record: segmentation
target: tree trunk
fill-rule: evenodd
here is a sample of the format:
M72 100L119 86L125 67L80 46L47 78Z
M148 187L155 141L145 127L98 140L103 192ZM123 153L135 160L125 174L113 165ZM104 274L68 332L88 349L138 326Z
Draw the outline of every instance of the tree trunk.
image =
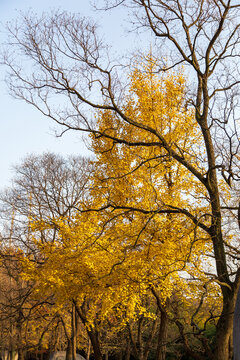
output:
M161 311L161 321L159 329L158 338L157 355L156 360L165 360L166 356L166 345L167 335L168 323L168 319L166 311L163 308Z
M142 326L143 318L140 318L138 321L138 326L136 340L135 338L130 324L128 324L128 328L130 340L133 350L133 355L136 360L146 360L148 356L148 352L144 352L142 340Z
M68 339L66 353L66 360L72 360L72 343L71 339Z
M234 309L235 305L236 293L233 289L231 293L230 289L229 292L228 299L225 298L223 302L223 309L217 325L216 334L216 346L214 354L214 360L232 360L233 352L233 346L232 342L233 338L233 327ZM240 358L240 357L236 358L236 360Z
M94 355L94 359L97 360L103 360L103 357L101 351L100 344L98 336L98 331L93 328L89 330L88 326L87 328L87 324L86 315L84 310L84 306L78 307L74 301L75 308L78 315L86 329L93 349Z
M13 348L10 352L10 360L15 360L17 353L18 352L14 349Z
M131 350L131 344L130 340L128 340L127 345L126 351L125 360L130 360Z
M72 360L76 360L76 350L77 334L76 317L76 311L75 306L76 305L72 304L71 322L71 333L72 351Z
M22 341L22 325L23 315L21 309L19 312L19 318L18 318L16 326L17 332L18 356L18 360L24 360L23 342Z
M87 356L86 360L89 360L90 359L91 349L91 342L89 337L88 339L88 345L87 352Z
M103 358L100 347L99 338L98 340L98 335L95 331L87 330L88 334L91 341L92 346L94 354L94 359L97 360L102 360Z
M24 360L24 352L22 348L18 349L18 360Z

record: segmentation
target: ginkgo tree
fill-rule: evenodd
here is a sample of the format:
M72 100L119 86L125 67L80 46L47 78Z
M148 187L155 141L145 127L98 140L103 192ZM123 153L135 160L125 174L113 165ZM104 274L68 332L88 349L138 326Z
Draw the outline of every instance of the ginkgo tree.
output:
M164 149L154 144L154 137L145 133L141 128L132 131L132 127L127 124L120 130L123 137L132 137L132 141L148 143L152 146L134 148L124 145L117 145L114 140L119 130L119 119L106 109L96 113L99 131L105 130L107 137L100 137L91 143L95 152L94 171L87 190L87 196L80 197L74 212L71 216L62 216L46 219L36 219L31 221L32 238L42 257L41 265L26 257L24 261L24 277L29 280L33 280L38 284L37 291L43 294L53 293L59 311L68 303L73 302L79 316L86 327L93 346L95 358L102 359L101 346L98 340L98 332L110 318L116 318L115 325L120 328L140 316L155 317L155 313L144 306L143 297L151 295L155 300L161 315L161 342L158 352L158 359L164 359L166 354L166 339L168 303L174 290L178 288L181 294L190 297L189 286L183 275L188 273L203 286L207 283L208 279L204 272L201 260L203 252L212 251L208 236L203 232L205 224L200 231L197 227L197 222L206 212L209 205L204 199L204 189L198 181ZM130 88L123 107L127 116L135 117L145 126L155 126L160 129L176 151L181 151L193 165L198 166L197 149L201 146L200 131L194 124L192 111L186 107L184 96L185 92L185 81L181 72L165 76L158 76L154 59L148 55L146 64L141 63L134 67L130 75ZM41 233L53 229L57 234L54 241L42 242ZM198 202L195 215L189 212L193 199ZM190 151L196 151L196 156L189 156ZM142 353L139 359L145 359Z
M209 279L204 272L212 268L212 262L206 257L201 256L207 252L211 255L212 251L205 225L200 221L203 216L206 225L211 219L206 214L209 210L209 205L204 188L185 167L174 159L168 151L154 142L154 135L145 131L142 126L146 128L150 126L164 134L165 138L174 151L180 151L192 166L200 167L199 160L199 150L202 146L201 133L198 125L194 121L194 116L191 110L186 107L185 94L185 79L181 72L158 76L156 61L150 54L146 59L145 64L138 64L129 76L131 85L124 109L124 115L130 119L137 119L139 125L134 128L130 122L121 123L118 113L114 114L109 110L103 110L98 114L97 121L100 137L93 135L93 147L97 156L95 180L94 194L103 200L102 207L107 206L113 213L113 219L119 214L121 227L117 224L115 230L120 239L127 239L123 246L127 245L127 250L133 257L131 264L137 258L141 259L146 278L139 271L141 264L137 264L136 271L139 276L139 280L149 284L158 304L170 297L174 287L184 288L183 293L187 294L187 288L194 292L189 283L184 285L184 280L179 280L179 273L185 271L189 273L194 281L199 278L203 282L197 286L209 285ZM212 299L220 296L214 287L211 287ZM223 193L227 193L226 185L222 184L221 189ZM129 139L140 146L129 146ZM195 206L195 213L191 212L193 202ZM121 141L115 141L121 133ZM160 311L164 311L164 306L160 306ZM119 231L122 227L122 232L119 237ZM160 302L157 293L161 294ZM202 231L198 229L198 221Z

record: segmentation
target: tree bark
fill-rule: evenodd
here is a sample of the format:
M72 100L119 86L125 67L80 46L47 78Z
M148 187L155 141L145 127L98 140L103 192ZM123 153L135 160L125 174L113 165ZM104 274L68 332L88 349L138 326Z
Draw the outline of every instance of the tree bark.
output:
M158 334L158 338L157 355L156 360L165 360L166 358L166 343L167 337L168 323L168 319L166 311L163 308L161 311L161 320Z
M76 351L77 333L77 329L76 312L75 306L76 305L72 304L71 322L72 334L71 333L72 350L72 360L76 360Z
M233 290L232 293L229 288L229 294L228 299L225 298L223 302L223 309L217 325L216 334L216 347L214 353L213 359L222 360L231 360L233 355L233 327L234 311L236 296L236 291ZM240 359L240 353L236 359ZM238 339L239 342L239 336ZM239 344L238 347L239 349ZM235 360L235 356L234 359Z
M71 339L68 339L67 343L66 356L66 360L72 360L72 343Z
M89 360L90 359L91 349L91 342L89 337L88 339L88 345L87 352L87 356L86 360Z
M128 340L127 345L126 351L125 360L130 360L131 350L131 344L130 340Z
M92 346L94 354L94 359L97 360L102 360L103 358L100 347L100 343L98 338L98 334L97 331L89 330L87 330L89 337L91 341Z

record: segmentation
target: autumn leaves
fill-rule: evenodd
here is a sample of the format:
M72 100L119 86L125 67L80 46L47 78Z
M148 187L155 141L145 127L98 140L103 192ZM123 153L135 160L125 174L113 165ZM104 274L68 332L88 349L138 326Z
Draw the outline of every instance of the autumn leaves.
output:
M55 306L61 311L67 303L74 303L89 333L98 331L110 321L115 330L124 328L129 322L143 317L156 319L155 307L148 306L147 298L156 303L159 310L171 318L170 302L172 298L178 298L185 303L197 301L206 292L201 286L206 280L203 268L203 259L206 270L206 251L212 252L208 235L196 226L196 218L207 211L208 204L204 199L202 186L185 167L172 156L171 150L197 168L199 164L198 159L198 150L201 145L200 132L194 120L192 110L185 105L185 81L182 73L173 73L159 76L155 62L151 56L147 56L147 60L134 68L129 76L129 89L123 105L123 113L119 114L107 109L97 111L96 116L98 132L91 135L92 147L95 154L95 160L90 161L93 170L84 186L84 190L71 212L57 217L29 219L31 231L31 240L38 251L41 262L33 262L31 257L25 255L23 262L23 279L34 282L36 293L47 296L54 294ZM51 230L54 237L42 242L43 234ZM163 145L163 140L169 145L169 152ZM202 313L202 309L196 315L197 320ZM197 206L192 210L193 201ZM192 294L199 289L196 297Z

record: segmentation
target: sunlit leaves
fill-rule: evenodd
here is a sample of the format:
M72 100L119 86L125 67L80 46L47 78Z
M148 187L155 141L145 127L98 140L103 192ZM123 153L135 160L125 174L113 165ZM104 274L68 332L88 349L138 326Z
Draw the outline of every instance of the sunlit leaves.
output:
M155 316L144 304L143 298L151 295L151 288L157 289L163 305L177 287L181 295L186 290L186 280L182 274L189 274L201 278L202 270L201 256L207 248L211 251L207 235L200 230L196 231L196 223L180 210L186 210L196 219L204 213L208 205L203 199L203 190L201 185L183 165L172 157L171 151L174 151L194 166L198 167L197 149L201 146L199 129L193 120L193 115L185 101L185 81L182 72L159 76L154 60L149 55L146 62L134 68L131 73L129 91L123 103L123 110L126 121L120 121L119 115L108 110L100 111L95 115L99 131L109 136L92 136L92 147L96 154L95 171L84 199L80 199L74 216L31 222L34 242L40 252L40 262L35 264L30 258L24 260L25 278L35 280L40 291L44 293L53 293L57 304L61 307L65 303L75 301L80 308L87 303L87 315L88 326L94 326L94 319L98 317L98 325L115 317L120 327L141 314L151 317ZM39 233L53 228L57 234L53 241L42 243ZM121 136L127 143L116 144L114 138ZM163 146L158 133L169 145L169 151ZM197 206L197 211L192 210L193 198ZM129 146L129 141L138 145Z

